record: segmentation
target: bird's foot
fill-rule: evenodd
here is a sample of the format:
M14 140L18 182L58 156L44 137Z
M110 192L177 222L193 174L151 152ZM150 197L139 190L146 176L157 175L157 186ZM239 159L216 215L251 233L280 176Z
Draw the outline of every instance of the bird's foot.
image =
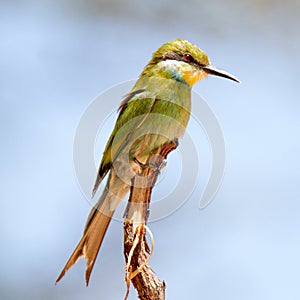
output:
M156 157L158 155L152 155L147 163L145 163L145 164L141 162L135 157L134 160L135 163L138 164L141 169L149 168L155 172L157 172L159 175L160 173L160 172L166 165L167 164L166 160L162 160L162 161L158 163L158 161Z

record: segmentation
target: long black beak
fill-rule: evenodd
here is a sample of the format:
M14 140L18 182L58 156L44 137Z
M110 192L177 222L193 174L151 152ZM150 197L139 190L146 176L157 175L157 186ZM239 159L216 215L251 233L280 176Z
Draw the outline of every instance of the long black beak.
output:
M216 67L209 65L206 66L202 67L205 72L212 75L223 77L229 79L230 79L239 83L241 82L234 76L227 72L216 68Z

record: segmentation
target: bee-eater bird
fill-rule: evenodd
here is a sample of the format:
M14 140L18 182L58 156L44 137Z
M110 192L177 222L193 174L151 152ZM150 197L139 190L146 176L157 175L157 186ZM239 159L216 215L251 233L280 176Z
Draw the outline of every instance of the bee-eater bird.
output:
M239 82L237 78L226 72L212 66L207 55L196 46L183 39L176 39L161 46L153 55L150 61L145 67L130 93L126 95L119 108L119 114L115 126L106 146L98 171L93 191L93 196L104 177L108 174L106 186L96 205L92 209L87 220L82 238L57 279L56 283L64 276L65 272L83 256L86 260L87 265L86 274L86 284L88 285L90 275L105 234L115 210L130 189L132 180L135 174L139 173L142 167L148 164L151 154L155 152L166 143L177 139L183 135L189 120L191 107L191 89L194 84L208 75L214 75L224 77ZM140 217L137 210L136 217L138 221Z

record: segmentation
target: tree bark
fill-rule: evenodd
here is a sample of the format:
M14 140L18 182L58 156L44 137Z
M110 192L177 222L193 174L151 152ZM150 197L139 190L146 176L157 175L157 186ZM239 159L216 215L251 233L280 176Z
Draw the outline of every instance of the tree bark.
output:
M150 203L152 190L155 184L160 171L164 166L165 159L170 152L176 148L178 144L177 140L165 144L153 153L146 165L142 167L142 172L134 177L132 184L128 203L125 214L124 229L124 254L127 268L126 275L127 286L129 292L130 279L138 293L139 299L144 300L165 300L165 283L158 278L148 264L150 249L146 240L146 226L150 210Z

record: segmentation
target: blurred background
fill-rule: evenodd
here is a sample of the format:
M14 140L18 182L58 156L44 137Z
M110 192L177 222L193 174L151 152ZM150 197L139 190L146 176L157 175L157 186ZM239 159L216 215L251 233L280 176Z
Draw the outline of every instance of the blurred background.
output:
M204 97L220 121L226 141L226 170L223 183L213 202L203 210L198 209L199 196L195 192L182 207L169 217L150 224L155 238L155 251L150 263L160 278L167 282L167 299L245 300L252 299L299 299L300 207L300 170L299 155L300 103L299 98L300 2L296 0L223 1L169 0L156 2L111 0L61 1L0 1L0 57L1 187L0 222L1 226L0 299L123 299L125 293L122 222L112 222L94 269L89 288L85 287L84 276L85 262L81 259L58 285L54 286L55 279L80 238L90 205L80 190L74 173L72 155L73 140L79 119L91 100L104 90L120 82L137 77L151 55L160 45L177 37L186 38L208 52L213 64L234 74L243 82L239 85L222 79L211 77L196 85L194 90ZM207 140L202 132L193 132L195 139L199 136L203 148L199 147L199 158L205 167L210 155L207 151ZM175 153L168 164L169 171L176 164ZM96 149L95 160L100 160L103 149ZM137 299L136 292L133 288L128 299ZM199 191L204 188L205 179L198 186ZM204 170L200 178L208 178Z

